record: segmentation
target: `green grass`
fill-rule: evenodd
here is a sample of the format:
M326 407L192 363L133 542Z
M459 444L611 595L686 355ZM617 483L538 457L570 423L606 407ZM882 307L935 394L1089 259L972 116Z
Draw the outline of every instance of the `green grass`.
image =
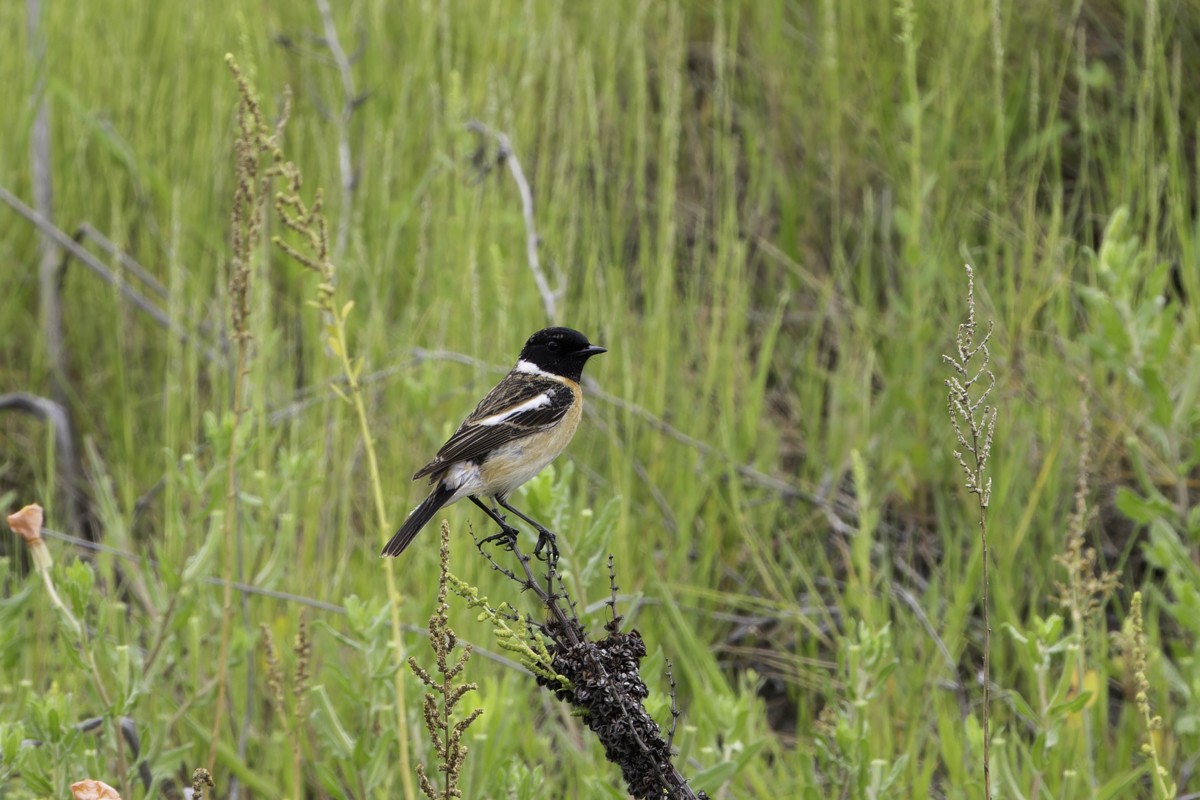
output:
M352 217L336 292L356 303L348 322L351 350L365 360L366 402L393 524L421 495L408 480L546 319L525 260L525 230L515 187L503 169L474 180L472 118L508 133L534 190L543 265L566 283L561 318L611 350L588 368L600 391L568 455L522 499L561 531L576 596L586 606L608 597L606 570L587 567L595 553L614 553L627 621L647 639L651 711L669 721L664 659L679 682L681 767L715 797L981 796L981 562L976 518L953 456L942 359L965 312L964 260L975 265L980 319L996 322L991 354L1000 418L991 463L992 777L1002 797L1160 797L1140 748L1149 740L1181 795L1200 790L1187 755L1200 750L1199 514L1194 507L1200 377L1197 246L1197 10L1191 5L1102 0L1041 6L1009 2L735 3L349 3L334 12L363 100L350 124L358 181L351 209L340 207L336 116L343 101L315 4L218 6L110 1L44 5L56 223L66 231L90 221L169 287L168 315L184 331L227 329L235 89L223 56L234 52L274 116L289 84L294 107L283 145L335 220ZM252 267L250 367L238 459L239 560L222 559L231 369L163 331L74 261L62 282L72 411L104 543L143 561L101 552L86 577L70 547L52 539L58 589L90 631L81 651L10 535L0 541L0 796L59 796L83 776L123 784L113 726L79 736L68 726L92 716L131 716L156 782L186 783L207 758L217 672L227 668L229 697L214 772L221 797L235 778L256 796L296 796L290 736L303 741L303 783L330 796L402 797L393 671L403 670L411 759L429 764L416 679L394 658L377 528L354 410L324 388L341 370L326 354L313 277L267 246ZM517 671L476 655L465 677L480 684L462 787L468 797L619 797L618 776L586 729ZM13 213L0 213L0 388L51 394L37 315L37 231ZM32 72L22 3L0 4L7 113L0 122L0 185L29 201ZM10 508L39 500L54 530L66 526L49 432L28 418L0 415L0 496ZM1058 603L1075 495L1084 397L1092 423L1086 542L1122 586L1089 617ZM315 639L305 718L296 732L270 709L260 623L270 627L290 677L301 612ZM434 604L437 562L432 529L395 567L403 623L422 630ZM511 592L469 545L474 508L451 508L453 571L496 600ZM337 606L336 611L260 594L235 595L229 659L217 659L223 590L205 581L230 567L240 582ZM1138 703L1128 608L1142 590L1149 704L1164 726L1150 738ZM488 627L452 602L451 623L462 638L495 652ZM491 367L414 356L414 349L466 354ZM1174 265L1189 303L1179 302L1161 265ZM420 660L430 652L416 631L402 645ZM272 422L304 390L316 401Z

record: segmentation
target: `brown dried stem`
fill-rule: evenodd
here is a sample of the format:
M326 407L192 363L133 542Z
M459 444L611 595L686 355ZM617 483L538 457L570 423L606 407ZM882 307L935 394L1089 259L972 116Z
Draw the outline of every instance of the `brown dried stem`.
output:
M455 707L466 694L479 688L473 683L456 684L471 655L471 645L465 644L460 655L452 659L452 653L459 641L449 624L447 599L451 578L449 571L449 525L443 520L441 527L440 567L436 609L430 618L428 627L430 643L435 655L439 678L435 678L412 657L408 659L409 668L430 690L423 699L424 720L439 761L438 770L444 774L442 790L436 789L420 763L417 768L421 790L431 800L447 800L463 796L458 786L468 749L461 741L466 730L484 711L478 707L456 721L452 717Z
M542 300L547 319L552 325L558 321L558 302L565 293L565 285L561 278L559 287L552 289L541 264L539 255L540 239L536 228L532 190L507 135L501 131L494 130L481 122L472 120L466 124L467 129L483 137L495 140L498 149L493 163L500 166L507 165L520 195L526 231L526 242L527 262ZM491 169L491 163L487 163L484 169Z
M661 728L643 706L650 692L638 671L647 649L638 631L622 632L613 602L613 619L605 625L606 636L598 641L591 641L574 611L574 603L559 577L554 557L546 561L546 573L540 581L534 574L531 556L522 551L518 541L511 537L504 545L517 559L524 577L499 564L492 553L480 548L495 570L515 581L523 591L532 591L551 618L542 626L525 619L533 643L524 643L527 648L544 652L549 658L549 665L527 662L538 684L552 691L556 697L582 712L584 720L603 745L607 758L620 766L629 792L636 798L670 798L674 800L699 800L707 795L693 790L671 759L674 722L677 713L672 677L672 735L664 739ZM487 605L485 601L456 587L475 606ZM499 611L488 608L484 611L495 621ZM610 574L610 586L615 593L615 574ZM541 645L541 635L551 640L550 646ZM503 644L508 649L520 652L519 646Z

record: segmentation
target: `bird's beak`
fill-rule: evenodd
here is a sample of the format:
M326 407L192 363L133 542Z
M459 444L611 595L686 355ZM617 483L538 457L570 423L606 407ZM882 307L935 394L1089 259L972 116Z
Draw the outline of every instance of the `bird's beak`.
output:
M591 345L580 352L580 355L587 358L607 352L607 348L596 345Z

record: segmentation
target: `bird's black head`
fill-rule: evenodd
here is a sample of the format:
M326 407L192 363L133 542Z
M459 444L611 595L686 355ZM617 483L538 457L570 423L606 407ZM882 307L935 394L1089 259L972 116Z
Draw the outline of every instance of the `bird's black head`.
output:
M527 365L541 371L558 375L577 381L580 379L584 365L590 357L606 352L606 348L590 344L586 336L575 330L564 327L554 327L541 330L535 333L528 339L519 356L518 368Z

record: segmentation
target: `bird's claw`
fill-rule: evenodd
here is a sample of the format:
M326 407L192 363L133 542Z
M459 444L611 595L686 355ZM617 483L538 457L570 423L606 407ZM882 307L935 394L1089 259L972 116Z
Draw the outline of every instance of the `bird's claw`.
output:
M539 530L539 537L534 549L533 553L536 558L551 563L557 562L559 555L555 535L545 528ZM546 554L543 558L543 550L546 550Z
M484 545L494 542L501 542L504 547L511 551L515 548L517 543L518 531L514 528L505 525L499 533L488 536L479 541L478 546L481 550Z

